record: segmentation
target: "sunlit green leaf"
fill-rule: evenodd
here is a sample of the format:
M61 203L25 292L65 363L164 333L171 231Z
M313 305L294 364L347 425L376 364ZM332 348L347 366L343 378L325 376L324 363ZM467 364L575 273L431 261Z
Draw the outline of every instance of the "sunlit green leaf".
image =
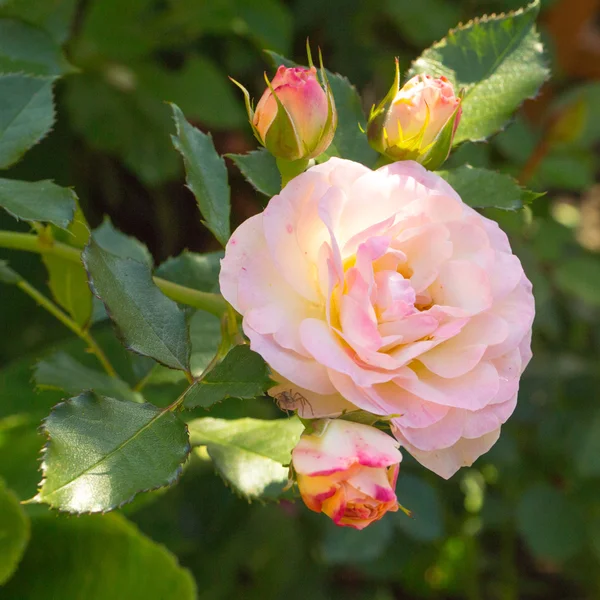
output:
M172 105L177 132L176 136L172 136L173 144L183 157L187 176L187 185L194 194L200 210L205 220L205 224L223 246L227 243L230 233L230 192L226 167L223 158L217 154L211 136L202 132L189 124L182 112L176 105Z
M446 76L454 86L456 92L465 89L462 118L453 143L457 144L465 140L483 140L503 127L516 109L523 101L534 96L549 74L543 54L543 48L534 24L539 12L539 0L535 0L527 9L504 15L482 17L450 31L449 35L424 52L413 64L409 75L424 73L437 77Z
M70 261L53 254L45 253L41 257L48 271L49 279L48 284L54 298L59 305L64 308L76 323L85 329L91 320L93 308L93 297L88 284L87 275L81 262ZM65 233L58 230L53 232L53 237L60 242L82 249L89 239L89 230L81 209L77 209L72 222Z
M269 376L269 369L261 356L254 352L246 345L238 345L233 348L218 365L191 388L185 399L185 407L190 408L201 406L207 408L218 402L230 397L249 399L264 394L273 384Z
M30 528L29 521L16 496L6 487L4 482L0 478L0 586L4 584L10 579L23 555L29 540Z
M115 255L101 247L93 237L83 254L84 264L90 276L90 280L94 293L103 301L110 316L117 326L125 346L133 351L153 358L171 368L189 371L190 347L188 327L185 313L175 302L166 297L154 283L149 265L129 258L125 258Z
M38 362L35 367L34 374L35 381L38 386L61 389L71 395L77 394L85 390L92 390L99 394L122 400L137 402L143 402L143 398L140 393L135 392L123 381L116 377L111 377L100 371L86 367L64 352L57 352L47 358Z
M32 77L20 74L0 75L0 168L5 169L17 162L26 151L41 140L50 130L54 122L55 115L52 91L52 80Z
M466 204L474 208L497 208L507 210L517 210L543 194L536 194L522 188L513 178L508 175L482 168L476 168L469 165L464 165L455 169L440 171L436 172L445 179L455 190Z
M197 419L189 422L190 438L194 446L205 446L218 472L236 492L250 499L259 497L276 498L282 493L288 478L288 465L291 459L291 452L297 443L304 428L297 416L289 419L281 419L266 421L248 418L229 420L207 418Z
M137 493L173 484L179 476L189 451L189 444L186 425L171 412L159 409L149 404L135 404L97 395L92 392L86 392L56 406L44 423L44 430L48 437L42 464L44 478L35 500L61 510L75 513L108 511L130 501Z
M94 600L105 600L109 598L135 600L195 600L197 596L194 580L188 571L180 567L175 557L163 546L157 544L139 532L137 528L120 515L93 516L87 515L75 519L62 516L51 515L34 520L32 528L32 540L17 573L2 592L3 600L77 599Z
M0 179L0 206L16 218L31 222L48 222L65 229L73 218L76 205L75 200L76 196L72 190L58 186L50 181L29 182L5 179Z

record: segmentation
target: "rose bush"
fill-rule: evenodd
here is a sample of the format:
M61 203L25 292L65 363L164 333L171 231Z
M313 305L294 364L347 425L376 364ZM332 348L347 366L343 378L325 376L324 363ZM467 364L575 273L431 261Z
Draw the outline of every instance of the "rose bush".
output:
M304 433L292 454L292 463L297 476L298 488L305 503L312 511L325 513L338 525L361 529L378 520L388 511L394 512L398 510L398 504L394 490L402 457L396 441L388 435L373 427L340 419L315 421L311 433Z
M352 161L333 158L297 177L270 201L264 212L248 219L231 235L222 264L220 284L223 295L243 317L243 328L254 350L264 357L280 384L270 392L276 396L285 391L298 399L297 411L308 418L334 416L357 407L378 415L391 416L393 432L404 447L426 467L446 478L484 453L497 441L501 426L515 409L520 376L530 358L530 338L534 307L531 285L499 226L464 204L459 196L443 179L411 161L399 162L374 171Z

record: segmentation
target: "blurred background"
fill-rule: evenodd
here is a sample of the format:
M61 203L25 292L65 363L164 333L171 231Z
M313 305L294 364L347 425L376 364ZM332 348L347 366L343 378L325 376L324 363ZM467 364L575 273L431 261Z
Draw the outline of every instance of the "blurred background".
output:
M146 535L170 549L195 576L201 600L252 599L469 599L591 600L600 598L600 188L600 0L550 0L542 2L541 30L554 75L535 100L527 102L506 129L487 143L462 145L450 159L450 167L466 163L508 171L533 190L549 192L522 213L488 212L507 232L534 285L537 307L534 335L534 357L522 381L518 407L495 447L474 465L444 482L406 456L398 485L398 499L416 513L414 521L397 512L360 533L332 526L297 503L249 504L228 491L202 456L196 454L181 482L169 491L144 495L123 511ZM15 16L41 26L64 44L68 60L80 70L59 81L56 93L57 120L54 131L4 176L32 180L48 178L75 188L90 225L97 226L107 214L119 229L146 242L158 264L186 249L202 253L219 248L201 224L193 196L183 185L183 168L168 136L175 130L165 100L177 103L192 123L212 133L220 153L241 153L255 148L239 91L226 79L229 74L259 97L264 87L263 71L273 72L262 49L271 49L303 62L306 37L322 49L327 68L345 75L357 86L367 109L384 95L392 82L395 55L404 72L425 47L444 36L448 29L475 16L519 8L523 0L47 0L0 0L0 16ZM37 483L38 424L61 394L33 391L31 367L49 348L77 349L68 332L13 286L3 286L0 325L0 475L24 498L31 496ZM261 209L267 199L254 192L229 160L235 226ZM5 252L12 265L42 290L47 274L37 256ZM269 416L274 408L266 401L231 401L219 407L219 416ZM107 323L96 326L122 376L131 380L136 366L115 343ZM147 388L152 402L172 398L174 382ZM27 230L2 212L0 228ZM567 132L556 135L558 121Z

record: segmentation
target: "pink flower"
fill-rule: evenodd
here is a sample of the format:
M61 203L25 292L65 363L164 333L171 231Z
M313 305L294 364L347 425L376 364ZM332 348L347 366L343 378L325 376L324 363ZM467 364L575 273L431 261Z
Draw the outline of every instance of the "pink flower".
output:
M453 87L446 77L436 78L424 74L413 76L400 90L399 85L399 66L396 60L396 78L388 94L377 108L373 110L369 119L368 130L369 141L376 150L394 160L413 159L431 169L437 169L448 156L456 129L459 123L462 111L460 98L456 97Z
M333 138L337 124L337 114L329 85L323 75L324 86L318 81L316 67L305 68L280 66L273 80L264 92L255 109L250 106L248 92L239 84L246 96L248 113L253 130L260 143L268 149L274 156L291 161L316 157L328 148Z
M297 412L307 418L333 416L358 408L380 415L392 416L393 432L404 447L425 466L446 478L487 451L497 441L501 426L514 410L521 373L530 359L530 338L534 307L531 286L499 225L469 208L443 179L411 161L400 162L372 171L358 163L334 158L299 175L271 200L264 212L244 222L230 238L222 264L220 284L223 295L243 317L243 327L252 347L269 363L279 384L270 393L296 399Z
M314 433L303 435L292 453L292 463L297 479L299 490L306 505L313 511L326 513L337 525L361 529L378 520L388 511L397 512L398 504L394 490L402 457L395 440L380 430L363 424L337 419L313 422Z

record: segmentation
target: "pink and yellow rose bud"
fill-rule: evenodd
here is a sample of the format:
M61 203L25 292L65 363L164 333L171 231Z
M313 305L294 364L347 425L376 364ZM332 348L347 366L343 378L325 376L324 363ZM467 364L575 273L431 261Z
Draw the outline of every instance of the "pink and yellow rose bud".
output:
M368 138L372 147L392 160L414 160L432 170L439 168L447 158L451 148L453 139L461 117L461 98L456 96L452 85L446 77L436 78L422 74L413 77L400 89L399 65L396 59L396 75L391 89L377 108L372 110L367 127Z
M337 525L361 529L378 520L388 511L395 512L400 508L394 491L402 457L396 440L380 430L370 426L341 419L324 419L314 422L313 432L303 435L292 453L292 465L296 473L299 490L305 504L313 511L326 513Z
M254 110L251 106L248 93L241 85L237 84L243 91L246 97L246 105L251 125L255 135L261 144L269 150L275 157L289 161L315 158L327 149L333 139L337 123L337 115L332 93L322 66L320 83L316 68L312 65L308 68L280 66L271 83L266 77L267 87Z

